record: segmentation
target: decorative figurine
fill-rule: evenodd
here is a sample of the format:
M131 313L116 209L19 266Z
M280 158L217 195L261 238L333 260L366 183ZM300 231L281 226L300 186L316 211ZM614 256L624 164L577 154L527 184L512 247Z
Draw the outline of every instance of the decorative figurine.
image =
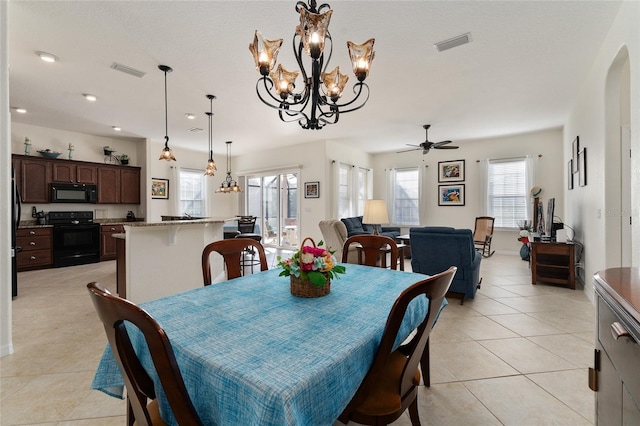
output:
M30 155L30 151L31 145L30 139L29 137L25 137L25 143L24 141L25 149L25 155Z

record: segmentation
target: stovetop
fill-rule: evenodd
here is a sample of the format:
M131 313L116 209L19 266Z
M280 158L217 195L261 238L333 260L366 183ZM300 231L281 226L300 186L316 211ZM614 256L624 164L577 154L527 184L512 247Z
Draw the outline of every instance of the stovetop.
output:
M54 225L65 225L88 224L93 224L93 211L50 211L49 214L49 224Z

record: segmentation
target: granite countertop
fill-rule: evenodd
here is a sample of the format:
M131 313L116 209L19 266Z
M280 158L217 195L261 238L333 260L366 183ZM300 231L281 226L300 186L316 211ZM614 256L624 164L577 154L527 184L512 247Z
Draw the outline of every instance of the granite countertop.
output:
M52 225L47 224L43 225L38 225L36 221L34 220L32 221L20 221L18 228L18 229L31 228L50 228L54 226Z
M218 223L223 223L227 221L227 218L209 218L205 219L185 220L177 220L154 222L128 222L125 224L134 227L163 227L181 225L199 224Z

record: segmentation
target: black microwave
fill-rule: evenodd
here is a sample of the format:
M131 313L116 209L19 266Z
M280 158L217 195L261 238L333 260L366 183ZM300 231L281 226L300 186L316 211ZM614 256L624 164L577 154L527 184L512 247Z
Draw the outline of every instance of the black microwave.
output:
M90 184L81 184L59 183L51 183L51 203L97 203L97 189L96 185Z

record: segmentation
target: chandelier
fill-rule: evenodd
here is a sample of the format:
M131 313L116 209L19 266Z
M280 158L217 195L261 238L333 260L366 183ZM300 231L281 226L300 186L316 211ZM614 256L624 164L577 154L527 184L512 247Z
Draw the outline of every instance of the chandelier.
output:
M168 131L168 120L167 97L167 73L174 71L171 67L164 65L159 65L158 68L164 72L164 84L165 124L165 144L163 149L159 158L160 160L173 161L177 161L171 149L168 144L169 140Z
M212 101L217 97L209 94L205 96L210 100L210 112L206 112L208 119L209 130L208 135L209 159L204 174L206 176L214 176L217 169L217 167L213 158L213 153L212 130L212 118L213 114L212 109Z
M230 160L230 146L233 141L226 141L227 151L227 170L225 180L221 183L220 188L215 193L223 193L242 192L242 189L232 177L231 175Z
M300 71L289 71L280 64L275 68L278 53L282 44L282 39L270 40L264 39L259 31L255 31L253 43L249 47L254 59L256 68L262 76L256 83L256 91L260 100L268 106L278 110L280 119L286 122L297 121L303 129L322 129L325 125L337 123L341 114L357 110L363 107L369 98L369 87L364 81L368 75L375 54L373 47L375 39L370 39L361 45L346 41L354 75L358 81L353 87L354 98L347 102L338 104L349 77L341 73L337 65L331 72L327 71L333 48L332 38L328 30L329 23L333 12L328 4L321 4L317 9L315 0L309 0L308 5L299 0L294 8L300 15L300 23L296 28L293 40L293 50ZM303 65L302 51L311 58L310 73ZM302 74L303 87L297 91L295 82L298 74Z

